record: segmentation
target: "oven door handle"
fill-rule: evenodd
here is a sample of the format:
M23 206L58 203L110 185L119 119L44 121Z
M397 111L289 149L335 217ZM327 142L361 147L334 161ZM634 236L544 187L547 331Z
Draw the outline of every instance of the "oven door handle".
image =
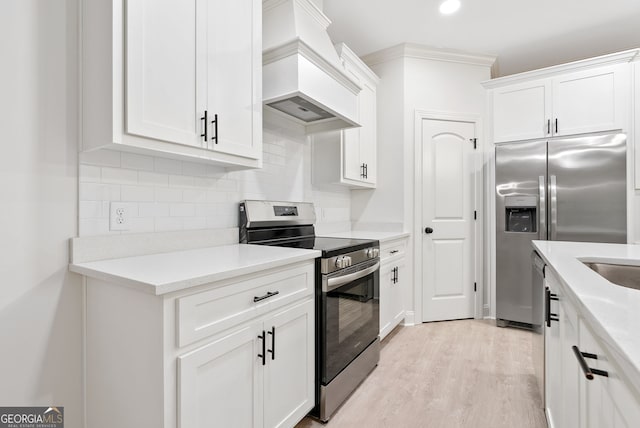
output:
M329 292L343 285L356 280L364 277L378 270L380 266L380 262L378 262L370 267L353 273L333 278L329 278L325 284L323 284L323 292Z

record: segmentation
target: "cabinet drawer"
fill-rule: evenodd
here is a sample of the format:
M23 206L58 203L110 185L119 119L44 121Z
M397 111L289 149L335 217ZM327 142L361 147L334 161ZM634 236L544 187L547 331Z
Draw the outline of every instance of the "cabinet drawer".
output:
M177 299L177 346L182 347L229 328L257 316L313 294L314 286L314 261L294 268L266 273L262 276L231 280L213 289Z
M381 244L380 254L381 262L382 262L392 257L400 256L404 256L406 248L406 241L403 237L403 239L391 241Z

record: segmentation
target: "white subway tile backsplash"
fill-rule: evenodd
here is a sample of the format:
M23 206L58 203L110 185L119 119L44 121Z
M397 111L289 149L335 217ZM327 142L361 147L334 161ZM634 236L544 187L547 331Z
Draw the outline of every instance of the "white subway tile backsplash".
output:
M155 197L156 201L161 202L182 202L183 191L182 189L168 188L157 187L155 190Z
M79 236L85 236L104 235L110 233L109 226L109 219L93 218L81 218L79 221Z
M281 129L265 131L263 146L263 169L228 171L222 167L135 154L104 150L81 154L79 179L80 221L79 236L173 230L238 227L238 203L245 199L262 199L310 201L315 204L318 214L317 225L319 230L345 228L350 224L350 190L341 188L319 191L311 186L311 150L304 135ZM127 232L109 231L109 206L112 201L125 201L131 226Z
M96 150L98 151L84 152L80 154L80 160L81 164L90 165L104 166L119 167L121 166L121 153L117 151L109 150Z
M138 177L138 172L135 170L107 167L102 167L102 183L111 183L124 184L137 183Z
M99 166L87 165L80 165L79 170L79 176L80 182L86 183L97 182L101 182L101 169Z
M192 217L196 214L195 204L189 203L174 203L169 205L170 217Z
M154 171L154 157L148 156L132 153L122 153L121 158L121 167L124 168L133 169L141 171Z
M154 158L154 168L156 172L171 174L182 174L182 162L177 160L161 158Z
M169 217L169 203L153 202L142 202L138 204L138 215L141 217Z
M93 201L79 201L79 219L94 218L103 218L103 202L99 200Z
M189 162L182 162L182 174L186 175L195 176L207 176L207 165L199 163Z
M166 174L151 172L140 171L138 174L138 183L142 185L161 186L167 187L169 182L169 178L168 174Z
M207 202L207 192L206 188L199 188L195 189L187 189L183 190L183 198L184 202L199 203L203 203Z
M191 176L179 175L169 175L169 185L172 187L193 187L195 184L195 177Z
M159 217L155 219L155 231L183 230L183 218L179 217Z
M183 219L183 228L186 230L190 230L203 229L207 227L206 217L188 217Z
M136 186L123 185L121 188L121 201L130 201L149 202L155 200L155 192L153 187L147 186Z

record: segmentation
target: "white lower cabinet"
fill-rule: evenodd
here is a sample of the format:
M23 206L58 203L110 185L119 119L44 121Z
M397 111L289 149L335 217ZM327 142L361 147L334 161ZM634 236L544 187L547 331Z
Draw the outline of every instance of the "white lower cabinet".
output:
M404 297L404 289L408 287L407 277L408 273L406 266L405 254L406 238L381 244L380 293L380 340L384 339L395 327L401 323L405 316Z
M629 384L605 345L597 338L588 322L580 315L572 301L567 295L564 285L560 283L551 269L546 269L546 284L558 301L551 301L551 313L558 316L558 321L552 321L545 333L545 386L545 408L550 428L578 427L583 428L625 428L636 427L640 422L640 398L637 388ZM593 374L592 379L588 379L581 365L580 358Z
M259 428L294 427L315 405L315 344L314 261L310 260L159 296L145 293L112 283L87 277L87 322L86 335L87 375L87 426L94 428L177 428L240 427Z
M301 420L314 404L314 337L313 300L309 299L302 303L286 309L260 322L254 322L212 343L178 358L178 395L180 427L208 427L212 426L245 427L291 427Z

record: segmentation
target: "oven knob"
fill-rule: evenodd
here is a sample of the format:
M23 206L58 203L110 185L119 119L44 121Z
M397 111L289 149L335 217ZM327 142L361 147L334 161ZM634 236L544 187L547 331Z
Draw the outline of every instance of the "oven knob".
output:
M352 264L352 258L349 256L345 256L344 258L343 256L344 263L344 267L350 267Z
M369 248L366 250L366 254L367 258L375 258L376 256L374 254L374 248Z
M373 250L374 258L379 257L379 252L381 251L377 248L374 248Z
M345 267L344 261L344 257L338 257L335 262L335 267L341 269L344 267Z

